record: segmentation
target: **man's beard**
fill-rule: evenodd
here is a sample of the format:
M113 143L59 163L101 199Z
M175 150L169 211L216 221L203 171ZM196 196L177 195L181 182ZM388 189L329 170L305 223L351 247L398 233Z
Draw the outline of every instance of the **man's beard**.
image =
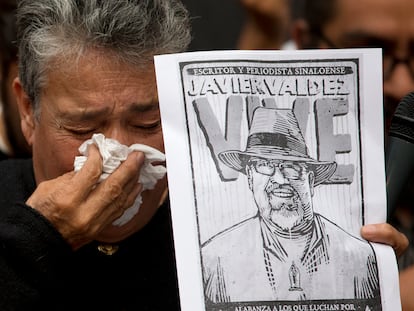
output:
M304 214L304 209L302 205L303 203L300 199L298 193L291 187L289 186L283 189L277 189L277 191L282 191L291 192L291 196L289 197L282 198L273 192L274 188L272 191L266 191L267 193L268 204L267 211L267 218L275 225L279 227L284 231L290 231L299 225L303 222Z
M284 231L290 231L299 225L303 222L304 211L302 207L300 202L294 202L297 200L293 200L293 202L278 204L278 207L276 209L269 201L269 208L270 206L269 214L270 220Z

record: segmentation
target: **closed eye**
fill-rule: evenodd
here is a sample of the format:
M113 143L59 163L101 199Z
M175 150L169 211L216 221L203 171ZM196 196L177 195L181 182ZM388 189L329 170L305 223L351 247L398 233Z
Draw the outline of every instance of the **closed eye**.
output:
M152 129L160 127L161 123L161 121L156 121L158 122L155 122L147 124L141 124L135 125L133 126L137 128L148 129Z
M92 134L98 131L97 130L96 128L87 128L83 129L79 128L64 128L64 130L75 136L81 137L93 135Z

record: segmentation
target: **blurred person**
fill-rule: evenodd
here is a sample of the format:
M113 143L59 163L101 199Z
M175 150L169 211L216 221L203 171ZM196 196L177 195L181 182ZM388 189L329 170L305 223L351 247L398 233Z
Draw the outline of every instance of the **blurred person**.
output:
M206 1L194 0L181 0L189 12L192 31L192 39L188 48L189 51L222 50L235 49L240 29L244 19L244 12L239 3L240 0L210 0Z
M383 79L385 132L389 129L391 119L397 105L404 96L414 89L414 20L411 15L414 10L414 2L407 0L397 0L393 1L381 0L335 0L331 1L321 0L307 0L304 5L303 18L295 20L292 31L292 36L299 49L310 48L344 48L375 47L382 48L383 54Z
M384 64L384 109L386 130L388 129L395 109L403 96L414 90L414 61L409 58L413 48L414 34L414 22L411 17L411 12L414 7L414 3L408 0L397 0L392 2L384 0L335 0L331 1L321 0L267 0L263 1L251 0L239 0L247 13L245 27L251 30L252 36L248 36L244 39L245 31L242 29L238 48L243 49L282 49L286 39L291 38L298 49L319 48L341 48L374 47L383 48ZM248 26L255 23L254 27Z
M14 80L13 87L21 118L22 132L33 151L31 159L10 159L0 162L0 177L2 186L0 192L0 310L180 310L166 176L159 179L152 189L145 190L140 178L148 164L147 150L164 151L153 60L153 55L185 51L191 38L188 14L185 8L177 0L134 0L124 1L102 0L20 0L17 12L17 33L19 53L19 77ZM134 146L139 143L143 150L131 151L112 173L105 171L104 157L96 142L87 146L86 159L81 168L74 172L74 161L83 153L79 149L95 135L102 134L120 147ZM388 224L375 224L361 228L364 238L391 245L399 256L407 246L406 237ZM135 204L138 197L142 198L138 211L124 224L115 223ZM165 164L160 160L154 168Z
M0 138L0 159L5 159L9 157L30 157L31 151L21 131L20 122L20 118L17 106L12 89L12 81L17 75L17 48L15 44L16 36L15 16L16 4L16 0L3 0L0 4L0 49L1 71L1 115Z

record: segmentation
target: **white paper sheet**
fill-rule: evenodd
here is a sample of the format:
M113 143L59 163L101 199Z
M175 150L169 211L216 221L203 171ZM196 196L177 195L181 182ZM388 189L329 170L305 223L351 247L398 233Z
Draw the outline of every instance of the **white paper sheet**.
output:
M382 88L381 50L377 49L349 49L344 50L269 51L215 51L162 55L155 57L156 72L165 146L181 304L183 311L208 310L250 311L257 310L285 311L306 310L400 310L397 265L392 248L365 242L358 233L362 224L384 222L386 217L386 197L383 149Z

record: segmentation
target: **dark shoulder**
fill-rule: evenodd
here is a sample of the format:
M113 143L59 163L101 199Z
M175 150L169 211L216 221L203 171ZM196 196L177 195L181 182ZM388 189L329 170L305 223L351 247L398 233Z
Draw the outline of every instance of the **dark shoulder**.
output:
M0 184L2 185L0 188L0 202L4 203L10 200L17 201L21 200L25 201L28 196L32 193L35 188L35 182L32 163L31 159L8 159L6 160L0 161Z
M31 159L7 159L0 162L0 180L14 180L18 179L20 180L29 178L33 179L33 167Z
M10 158L0 161L0 167L3 168L11 168L15 169L22 168L33 168L32 161L32 159L30 158L24 158L26 159L20 158Z
M0 161L2 161L10 158L10 156L6 154L6 153L1 150L0 151Z

